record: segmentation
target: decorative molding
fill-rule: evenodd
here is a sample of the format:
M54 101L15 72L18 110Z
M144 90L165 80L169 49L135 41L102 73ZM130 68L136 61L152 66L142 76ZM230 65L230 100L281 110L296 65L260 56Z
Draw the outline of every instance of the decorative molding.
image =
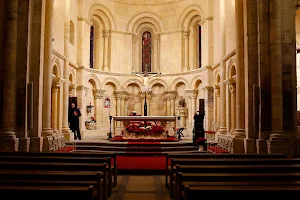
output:
M235 55L236 55L236 49L233 50L223 57L222 60L225 62Z
M161 0L153 2L154 1L146 3L146 1L142 0L140 0L140 2L129 0L113 0L113 2L118 3L130 5L142 6L140 5L149 6L161 5L168 4L172 4L177 3L181 1L183 0Z
M70 61L69 60L69 65L74 68L77 69L80 67L76 64Z
M197 97L198 91L199 90L191 89L185 89L186 94L192 99L195 99Z
M78 16L77 19L79 21L83 21L89 25L91 26L94 24L92 22L88 20L89 19L83 16Z
M104 96L105 90L97 89L93 89L93 94L95 99L102 99Z
M52 49L52 54L61 59L64 61L66 60L66 56L65 56L54 49Z

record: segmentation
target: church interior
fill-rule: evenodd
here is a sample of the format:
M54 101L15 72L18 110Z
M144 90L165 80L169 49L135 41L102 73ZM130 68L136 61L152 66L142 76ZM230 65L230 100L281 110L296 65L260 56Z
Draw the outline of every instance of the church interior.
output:
M185 175L172 177L174 172L168 170L168 152L184 156L170 155L171 161L184 158L192 159L197 154L199 159L219 155L216 161L227 158L247 159L264 158L278 164L280 159L290 159L289 164L298 164L297 158L300 154L300 72L300 1L293 0L22 0L2 0L0 4L0 156L1 165L13 168L10 162L13 156L25 157L30 162L25 153L33 157L53 155L52 160L59 151L69 149L70 158L82 161L71 153L92 158L108 156L111 160L103 168L110 167L108 186L102 183L99 199L135 199L134 195L125 198L123 188L131 181L135 185L144 178L153 185L155 199L194 199L191 194L208 194L209 189L199 189L200 185L187 187L183 184ZM143 177L117 177L113 165L117 152L133 154L137 151L144 155L149 154L157 149L167 154L166 168L169 178L163 176ZM131 128L137 124L154 129L141 136ZM201 132L204 145L198 145L196 118L201 115ZM78 123L72 128L73 110L72 103L75 107ZM137 199L153 199L142 192ZM71 194L77 199L84 193L78 191ZM182 167L183 173L199 172ZM281 186L273 195L286 190L285 186ZM0 190L8 192L2 186L5 181L0 180ZM116 186L123 194L113 193ZM300 191L299 185L292 192Z

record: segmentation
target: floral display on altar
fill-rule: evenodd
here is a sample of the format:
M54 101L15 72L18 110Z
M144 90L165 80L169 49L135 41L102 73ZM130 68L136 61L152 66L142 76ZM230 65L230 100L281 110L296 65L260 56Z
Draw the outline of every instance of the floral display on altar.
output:
M135 138L140 139L138 138L145 139L157 139L164 138L166 137L166 133L167 131L160 125L156 123L146 122L136 122L134 123L129 123L125 128L125 135L123 131L123 135L127 138Z

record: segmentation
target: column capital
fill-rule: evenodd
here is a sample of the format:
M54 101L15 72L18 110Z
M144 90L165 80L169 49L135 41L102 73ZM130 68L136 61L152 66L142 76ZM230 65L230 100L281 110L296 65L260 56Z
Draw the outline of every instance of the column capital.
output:
M103 33L104 37L110 37L110 31L108 30L104 30Z
M184 38L188 38L190 34L190 31L188 30L183 30L183 34Z
M229 86L229 92L231 93L235 93L236 91L236 87L232 84L230 85Z
M231 78L224 80L224 84L227 85L231 85L236 83L236 82L234 78Z
M202 88L204 91L213 91L214 89L214 87L212 86L206 86Z
M116 90L118 91L114 91L114 96L115 94L116 99L120 100L124 100L128 97L126 96L129 96L129 93L126 91Z
M101 99L105 96L104 95L105 90L97 89L93 89L94 100L95 99Z
M52 86L53 89L59 89L60 88L63 81L63 80L57 77L53 79Z
M78 85L76 89L80 91L84 91L83 90L87 92L89 89L89 88L83 85Z
M178 92L176 91L166 91L164 92L163 93L164 99L171 99L169 100L175 99L178 94Z
M160 41L161 36L160 38L161 34L157 33L159 34L156 34L156 38L159 43Z
M218 98L220 95L220 86L219 85L215 85L214 88L215 93Z
M185 89L186 94L188 95L190 99L196 99L198 92L198 90L192 89Z
M73 89L72 90L77 88L77 85L73 84L70 84L69 87L69 89Z

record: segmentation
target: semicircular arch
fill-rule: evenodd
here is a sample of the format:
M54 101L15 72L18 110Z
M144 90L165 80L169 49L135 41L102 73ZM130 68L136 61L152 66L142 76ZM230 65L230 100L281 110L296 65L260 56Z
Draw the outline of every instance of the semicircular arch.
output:
M109 10L108 8L107 8L103 5L96 3L97 4L93 4L90 9L88 14L88 18L90 21L92 17L95 16L96 16L102 19L105 24L106 29L116 30L117 29L116 25L115 20L112 14Z
M88 82L92 82L93 85L95 89L101 88L100 87L100 81L96 75L92 74L91 73L88 77L87 75L86 81L86 85Z
M196 4L188 7L183 11L179 18L177 26L178 29L185 29L185 31L188 27L189 22L196 16L200 16L201 18L201 20L203 20L204 16L202 8L198 5Z
M163 80L161 79L155 79L151 81L150 81L149 85L151 89L155 84L160 84L166 89L164 90L169 90L168 84Z
M127 88L130 84L134 84L138 85L141 90L142 88L143 83L139 80L135 79L134 80L133 78L128 80L123 84L122 88L124 89Z
M175 79L172 83L170 88L171 90L175 90L175 86L176 87L178 83L183 83L187 88L189 86L188 81L185 79L181 77L179 77Z
M204 78L200 75L198 75L194 77L191 82L190 88L192 89L196 89L197 82L200 81L203 83L204 82Z
M126 27L126 30L129 31L134 32L134 27L136 27L140 24L147 22L151 23L157 27L157 29L161 31L165 31L166 29L165 25L162 19L158 16L152 13L139 13L131 18L128 23Z
M107 78L104 80L102 85L102 89L106 89L104 88L105 86L106 85L109 83L112 83L116 88L114 89L119 90L121 89L121 86L118 80L114 78L110 77L108 78Z

